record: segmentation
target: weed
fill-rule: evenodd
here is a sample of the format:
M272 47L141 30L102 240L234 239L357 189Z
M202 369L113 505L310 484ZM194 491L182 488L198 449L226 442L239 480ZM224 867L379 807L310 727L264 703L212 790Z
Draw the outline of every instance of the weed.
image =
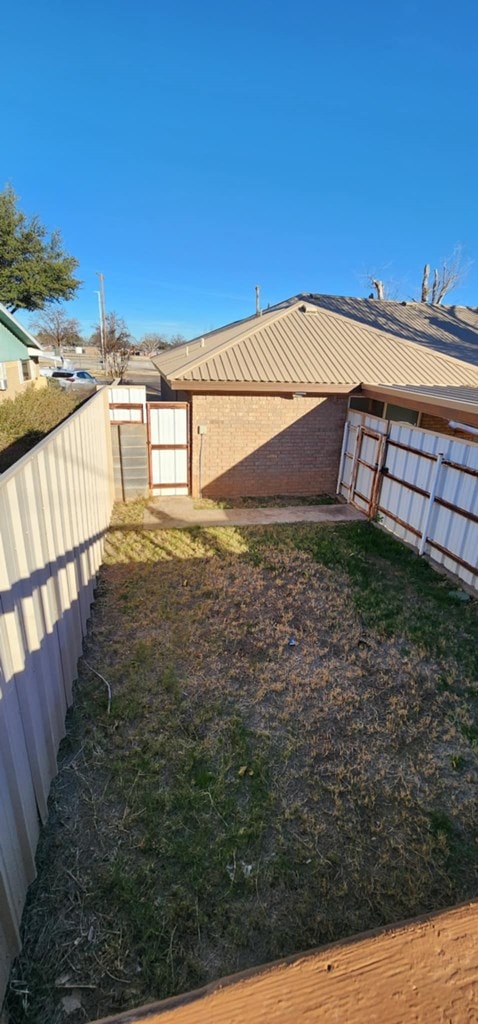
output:
M478 726L474 723L470 724L462 723L460 727L462 733L469 742L473 748L478 748Z
M430 829L434 835L444 835L449 839L453 836L454 832L453 824L447 814L441 811L433 811L430 816Z

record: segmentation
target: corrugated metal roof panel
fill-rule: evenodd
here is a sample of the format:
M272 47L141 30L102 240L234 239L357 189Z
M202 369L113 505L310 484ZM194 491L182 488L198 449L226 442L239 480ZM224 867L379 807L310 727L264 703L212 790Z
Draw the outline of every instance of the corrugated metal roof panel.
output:
M431 398L438 402L442 401L448 403L453 402L460 405L469 405L475 412L478 407L478 387L456 386L422 385L418 386L406 385L389 388L383 385L383 393L396 391L396 393L404 397ZM365 385L371 389L378 386L375 385Z
M430 347L390 334L310 303L297 303L214 333L200 342L185 346L154 361L168 379L185 382L281 384L348 385L355 386L361 383L391 386L459 386L478 387L478 368L435 351Z
M419 302L403 302L317 294L299 297L318 306L362 324L433 349L438 352L478 365L478 309L469 307L433 305Z

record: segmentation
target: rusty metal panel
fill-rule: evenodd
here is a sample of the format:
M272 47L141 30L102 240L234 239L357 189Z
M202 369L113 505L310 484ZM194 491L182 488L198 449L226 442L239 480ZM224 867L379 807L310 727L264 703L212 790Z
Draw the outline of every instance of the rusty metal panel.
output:
M404 540L415 543L417 535L421 535L421 529L426 511L427 499L423 496L405 487L398 481L387 476L383 476L379 504L379 512L382 518L383 525ZM411 526L411 531L405 530L396 519Z
M415 428L408 428L396 425L391 428L387 468L401 483L395 486L394 492L387 490L392 486L385 479L382 488L381 506L422 534L438 455L444 455L424 543L424 550L430 557L473 587L478 587L478 523L473 520L478 510L478 451L475 445ZM413 544L417 545L417 535L387 517L384 510L384 523L392 532ZM394 440L403 446L394 450Z

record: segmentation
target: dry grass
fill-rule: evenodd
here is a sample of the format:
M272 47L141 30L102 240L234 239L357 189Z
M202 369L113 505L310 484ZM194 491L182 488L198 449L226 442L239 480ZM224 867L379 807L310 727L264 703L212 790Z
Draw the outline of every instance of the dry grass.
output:
M142 532L142 504L121 508L110 536L84 658L111 682L114 697L109 717L105 687L81 662L76 700L51 797L51 816L39 848L39 879L33 886L24 919L24 950L14 970L8 1004L12 1024L74 1024L200 985L212 978L372 927L453 903L476 894L476 730L473 717L477 696L476 606L458 607L448 599L449 583L391 539L367 524ZM73 994L82 1007L67 1016L62 999Z
M219 509L252 508L271 507L280 508L294 506L304 506L331 505L337 503L337 498L325 494L314 496L295 496L251 497L240 497L224 499L217 499L201 498L194 501L194 509Z
M4 471L28 451L70 414L84 400L84 396L73 395L52 386L37 389L32 385L14 399L5 399L0 402L0 472Z

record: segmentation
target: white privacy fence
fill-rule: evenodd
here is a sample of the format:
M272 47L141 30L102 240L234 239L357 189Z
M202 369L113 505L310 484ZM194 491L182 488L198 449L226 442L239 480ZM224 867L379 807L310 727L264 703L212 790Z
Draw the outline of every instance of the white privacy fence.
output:
M114 442L115 470L117 485L117 496L126 498L149 491L152 496L188 495L190 488L190 412L188 402L146 401L146 388L142 386L119 386L109 388L109 415L112 426L119 429L118 437ZM141 456L141 447L147 455L147 479L143 481L143 471L138 471L138 462ZM141 436L140 426L144 425L144 441Z
M468 585L478 590L478 445L410 426L351 411L345 429L338 490L346 499L371 516L379 514L385 528L458 576Z
M146 422L146 387L143 385L134 386L118 385L109 388L109 414L111 423Z
M72 697L72 690L93 595L96 574L101 563L104 536L109 524L113 500L113 481L107 388L101 391L0 477L0 955L0 1006L13 957L20 951L20 921L27 889L35 874L34 856L41 822L46 821L49 786L56 771L56 751L65 732L65 714Z

